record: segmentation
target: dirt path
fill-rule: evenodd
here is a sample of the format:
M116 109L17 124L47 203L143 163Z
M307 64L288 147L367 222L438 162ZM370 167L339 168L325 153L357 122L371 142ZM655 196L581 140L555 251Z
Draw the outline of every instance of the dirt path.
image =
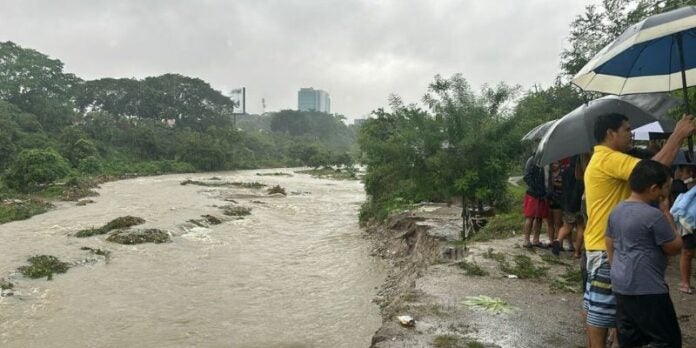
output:
M460 209L437 205L426 205L412 211L392 217L385 226L370 228L370 235L376 244L375 251L391 263L393 269L381 291L377 300L382 310L383 324L373 338L373 347L583 347L585 340L580 314L581 302L579 263L566 251L557 259L548 250L520 248L521 237L472 243L465 245L458 241L461 228ZM684 347L696 347L696 338L693 334L696 324L693 318L696 295L684 295L678 292L678 259L673 258L668 269L668 282L672 288L671 295L679 317L684 340ZM464 304L465 301L483 295L506 301L509 312L496 313L478 306ZM417 323L412 327L403 327L395 317L400 315L411 315ZM470 275L466 273L486 273L486 275ZM489 303L478 298L480 304Z

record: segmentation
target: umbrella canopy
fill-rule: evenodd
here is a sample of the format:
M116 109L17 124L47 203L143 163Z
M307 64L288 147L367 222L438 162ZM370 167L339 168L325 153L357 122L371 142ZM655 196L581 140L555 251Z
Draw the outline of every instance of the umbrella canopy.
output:
M552 120L546 122L539 125L534 128L521 138L521 141L527 141L540 140L545 134L558 120Z
M650 133L672 133L676 125L676 121L669 119L670 120L657 121L635 128L631 131L633 134L635 140L650 140Z
M689 6L649 17L642 21L633 25L591 59L571 81L582 89L621 95L633 93L665 92L679 89L683 90L684 110L688 115L689 108L687 88L696 84L696 47L696 7ZM694 151L693 138L689 136L687 157L692 161Z
M542 166L567 157L583 153L590 152L596 143L593 136L594 122L598 116L614 113L622 114L627 116L632 127L639 127L653 122L657 120L667 120L666 112L677 104L676 100L664 94L655 94L646 94L622 96L606 96L589 102L577 108L564 116L550 128L541 140L537 148L535 159L536 164Z
M674 91L685 87L696 85L696 50L696 6L689 6L650 17L633 25L598 53L577 73L571 82L585 90L621 95L626 94ZM682 82L682 70L684 74L685 86Z
M695 163L691 162L689 162L686 156L686 154L688 150L684 148L677 152L677 157L676 155L675 159L672 164L673 166L680 165L688 165L692 166L696 165Z

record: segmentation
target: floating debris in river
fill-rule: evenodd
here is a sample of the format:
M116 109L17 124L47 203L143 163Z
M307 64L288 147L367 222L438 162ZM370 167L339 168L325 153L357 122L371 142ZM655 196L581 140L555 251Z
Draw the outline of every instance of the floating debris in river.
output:
M102 234L106 234L112 230L120 228L125 228L133 226L144 223L146 221L139 217L127 216L123 216L125 217L120 217L110 221L110 222L103 226L99 228L91 228L79 231L75 235L76 237L81 238Z
M282 187L280 185L276 185L266 190L269 195L276 194L281 194L285 196L287 195L286 190Z
M251 213L251 208L238 206L226 206L221 208L225 209L223 210L223 214L230 216L236 216L240 217L248 215L252 214Z
M415 322L414 318L408 315L403 315L401 316L397 316L398 321L399 319L400 324L407 327L411 327L415 326Z
M147 243L149 242L158 244L171 241L169 233L162 230L156 229L134 230L121 229L111 234L106 240L112 242L129 245L136 244Z
M28 261L32 264L29 266L21 266L17 270L27 277L36 279L37 278L47 277L47 280L52 280L53 273L66 273L70 266L66 263L58 260L56 257L48 255L37 255L29 258Z

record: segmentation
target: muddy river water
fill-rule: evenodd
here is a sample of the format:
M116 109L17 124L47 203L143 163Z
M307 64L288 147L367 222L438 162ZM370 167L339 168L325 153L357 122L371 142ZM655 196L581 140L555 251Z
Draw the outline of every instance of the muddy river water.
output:
M377 257L370 256L370 247L357 223L357 211L365 196L360 182L316 179L284 169L141 177L102 184L92 204L77 207L74 202L59 203L56 209L29 219L0 225L0 276L15 282L14 296L0 297L0 347L367 347L381 320L377 306L371 301L384 278L386 268ZM71 236L80 229L98 227L115 218L127 215L143 217L147 223L136 227L165 229L172 234L172 243L128 246L106 242L104 236L78 238ZM15 273L16 268L27 264L26 259L35 254L53 255L64 261L78 263L66 273L54 276L53 280L30 280ZM218 182L259 182L269 185L279 184L287 190L287 197L267 195L264 190L179 184L186 179L206 180L218 176ZM239 220L229 218L219 225L198 227L186 221L208 214L225 217L219 207L228 204L251 207L251 215ZM111 254L108 260L80 248L84 246L109 250ZM285 172L293 176L259 176L255 174Z

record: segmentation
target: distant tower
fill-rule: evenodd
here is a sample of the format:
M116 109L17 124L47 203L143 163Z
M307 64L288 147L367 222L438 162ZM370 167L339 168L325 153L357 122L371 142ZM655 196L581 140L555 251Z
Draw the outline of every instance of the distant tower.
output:
M262 110L262 114L265 114L265 110L266 106L265 98L262 98L261 100Z
M330 95L325 91L316 89L309 87L311 88L301 88L298 92L298 111L315 111L327 113L330 113L331 109L330 100Z

